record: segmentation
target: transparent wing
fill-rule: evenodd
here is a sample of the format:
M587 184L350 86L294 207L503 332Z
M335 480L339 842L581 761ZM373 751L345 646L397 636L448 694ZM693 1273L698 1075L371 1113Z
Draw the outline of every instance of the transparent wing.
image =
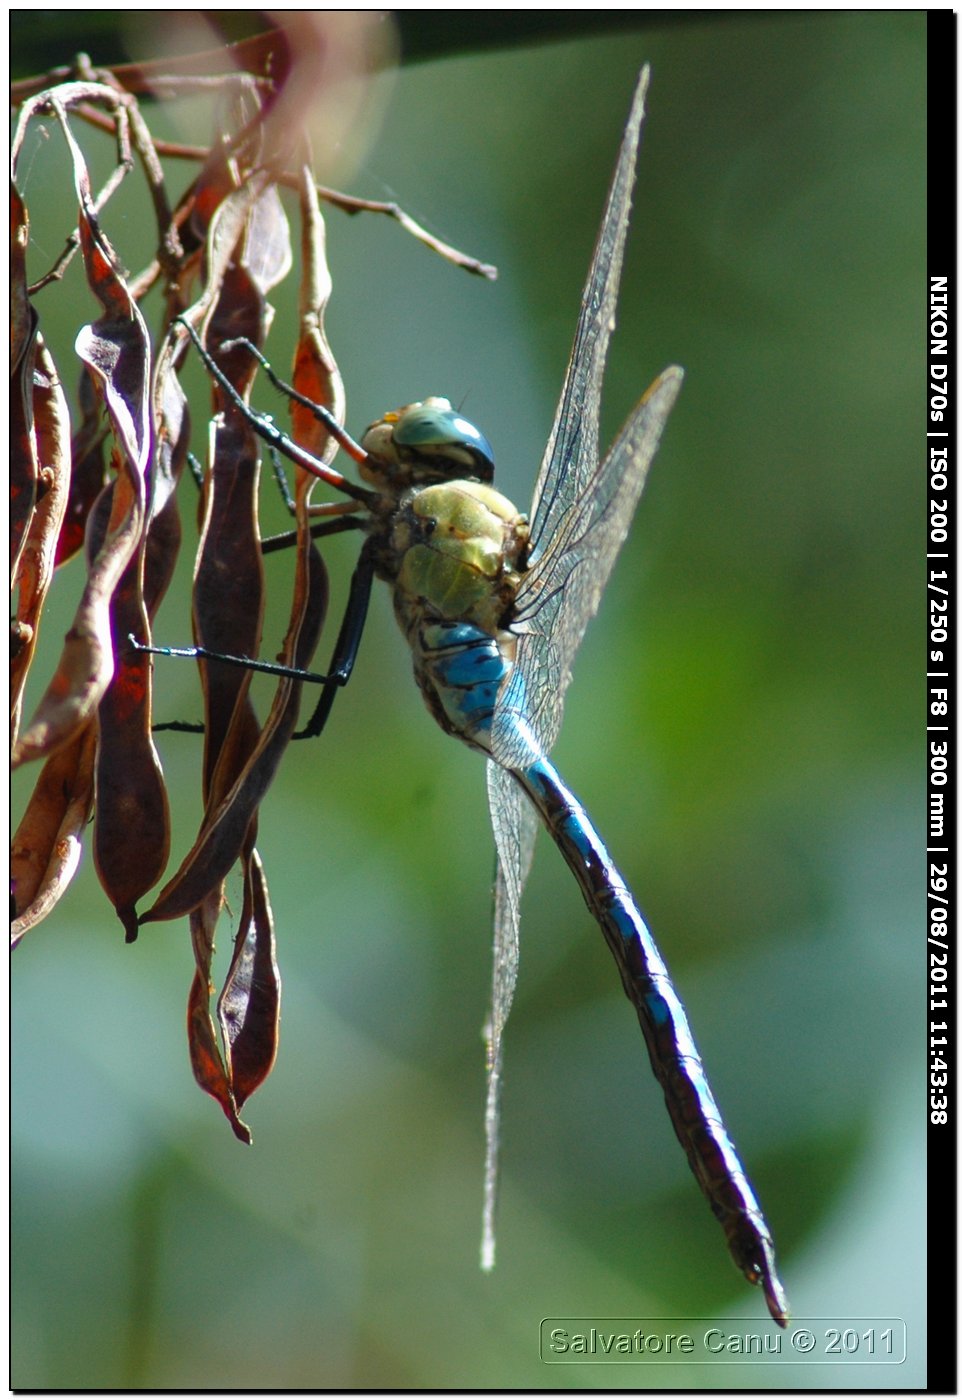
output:
M537 816L512 776L493 762L487 764L489 802L496 845L494 952L491 1003L486 1031L487 1051L487 1088L485 1118L486 1148L481 1263L485 1270L494 1266L499 1155L502 1066L502 1038L516 985L519 953L519 922L521 894L530 869L537 826Z
M488 793L497 850L493 987L488 1028L487 1138L482 1266L489 1269L494 1264L503 1032L517 979L520 901L531 861L538 817L507 769L525 767L556 739L573 657L588 622L598 606L617 553L626 534L665 421L681 384L681 370L668 369L642 399L602 464L598 465L599 414L604 365L614 319L649 70L644 68L637 84L589 273L565 381L534 494L529 568L518 592L512 629L519 634L516 665L495 714L492 730L493 763L488 763Z
M531 507L531 557L533 561L553 538L559 521L582 494L598 460L600 403L606 356L614 322L635 174L635 165L650 71L646 64L639 76L586 282L566 376L536 484Z
M564 696L575 652L596 609L629 526L665 421L681 384L681 370L670 368L656 381L633 413L603 463L599 464L599 422L603 374L615 313L649 71L645 66L636 87L584 292L570 360L534 495L532 510L530 566L518 591L513 629L519 634L518 655L512 679L501 698L492 733L494 757L507 767L524 767L537 747L550 751L560 729Z
M603 463L557 523L555 534L523 579L516 598L516 616L511 628L519 633L515 666L499 702L492 730L493 754L506 767L522 767L531 761L532 745L549 753L560 730L564 695L570 679L573 659L589 620L597 610L617 554L627 533L666 420L682 383L682 370L672 366L656 380L627 421Z
M589 618L595 612L615 558L629 526L665 421L681 384L681 370L668 370L656 381L617 438L588 495L571 511L567 538L542 556L543 582L529 592L535 603L530 630L519 637L515 667L493 721L492 742L497 761L487 763L488 798L496 848L494 950L491 1004L486 1030L487 1050L486 1149L481 1267L489 1270L494 1264L503 1053L502 1040L517 980L521 896L530 870L538 821L536 813L507 768L529 764L539 746L547 753L556 738L573 655Z

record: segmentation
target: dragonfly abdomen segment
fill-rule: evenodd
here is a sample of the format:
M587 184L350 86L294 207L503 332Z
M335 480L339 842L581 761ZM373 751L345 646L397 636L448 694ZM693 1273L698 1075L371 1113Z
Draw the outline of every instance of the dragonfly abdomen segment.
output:
M513 664L501 641L473 624L465 623L451 624L421 619L416 626L412 640L415 674L432 714L446 731L487 752L490 746L490 728L498 692Z
M787 1303L774 1267L774 1251L771 1235L712 1094L682 1003L676 994L661 954L630 892L583 807L546 757L513 774L533 801L579 883L588 907L599 923L618 966L625 992L636 1009L654 1073L662 1087L671 1120L694 1174L725 1232L733 1259L748 1281L762 1285L771 1314L783 1326L787 1318Z

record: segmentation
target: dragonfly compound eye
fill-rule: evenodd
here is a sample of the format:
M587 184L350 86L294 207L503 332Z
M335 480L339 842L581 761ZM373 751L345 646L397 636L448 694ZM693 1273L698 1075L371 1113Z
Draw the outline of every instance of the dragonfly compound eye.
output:
M463 477L491 483L494 476L493 450L484 435L442 398L430 398L419 404L412 405L400 414L393 431L393 446L398 459L412 466L420 465L426 472L449 479Z

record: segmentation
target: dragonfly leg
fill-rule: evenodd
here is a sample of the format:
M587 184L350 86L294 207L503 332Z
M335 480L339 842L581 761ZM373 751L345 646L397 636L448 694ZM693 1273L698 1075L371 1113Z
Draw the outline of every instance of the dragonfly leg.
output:
M297 506L281 461L281 453L275 445L269 444L268 448L271 464L271 472L284 505L291 517L296 518ZM308 508L308 514L319 513L329 514L348 512L358 508L353 501L323 504ZM199 491L204 489L204 470L200 462L192 452L187 452L186 461L191 476ZM297 538L296 531L281 537L293 544ZM272 552L268 550L262 548L262 552ZM276 544L274 548L285 547Z
M306 512L309 518L323 517L326 522L311 526L309 532L312 540L351 529L363 529L366 522L357 518L332 519L335 517L348 517L359 508L356 502L350 500L341 502L327 502L309 506ZM272 474L285 506L292 517L296 517L296 504L280 459L280 452L272 445L269 449L272 466ZM298 538L297 529L261 539L261 553L265 555L295 546ZM204 470L194 454L187 453L187 463L191 476L200 491L204 488Z
M268 448L271 461L272 475L284 505L293 519L297 517L297 506L281 461L281 454L274 445ZM328 517L350 514L359 510L359 504L353 500L326 502L309 505L306 512L309 518ZM296 542L297 532L293 531L280 538L288 539L291 545ZM327 532L316 528L311 534L315 539L324 533L336 533L335 529ZM361 521L355 521L352 527L363 528ZM275 545L274 548L280 548L285 546ZM261 552L273 552L268 549Z
M358 486L314 456L280 429L269 416L253 410L222 371L205 348L195 330L185 318L177 317L173 324L182 326L187 332L208 372L255 433L294 463L360 503L372 507L377 501L377 494ZM228 343L234 346L244 344L265 367L271 380L280 390L309 410L353 460L361 464L369 461L369 455L322 405L315 404L276 376L258 350L248 341L237 340Z
M310 508L308 514L310 519L318 515L324 516L319 522L309 527L309 532L312 539L324 537L353 529L364 529L365 521L350 514L355 508L353 502L335 502ZM267 537L261 540L261 553L265 555L293 547L297 543L298 532L294 530Z
M373 551L363 548L352 577L347 605L334 649L329 673L314 711L304 728L292 736L296 740L316 737L322 732L330 713L337 692L347 684L354 667L367 614L374 574Z
M302 394L277 374L270 363L257 346L244 336L222 342L220 349L227 351L237 348L243 348L257 360L271 384L278 392L307 410L331 435L346 452L360 465L368 461L368 454L333 417L327 408Z
M237 656L212 650L201 646L177 647L160 647L140 642L132 633L127 636L132 651L177 659L202 659L242 668L246 670L318 684L326 684L330 677L298 668L242 656ZM158 729L177 728L184 727L186 732L195 732L185 726L171 724L154 727Z
M281 455L276 447L270 446L269 451L272 475L286 509L292 518L296 518L296 504L285 472L281 462Z
M348 683L354 667L367 614L374 574L373 553L365 548L361 553L351 581L348 600L335 646L329 671L323 674L281 664L219 652L200 646L178 647L159 647L141 642L131 633L128 637L129 646L136 652L178 659L203 659L281 678L289 678L322 687L321 695L310 719L303 729L293 735L293 739L315 738L321 733L329 715L337 692ZM348 517L341 516L333 520L326 520L313 527L312 534L329 534L357 527L362 523ZM204 733L204 725L173 721L152 726L155 732ZM294 540L279 536L263 543L278 548Z

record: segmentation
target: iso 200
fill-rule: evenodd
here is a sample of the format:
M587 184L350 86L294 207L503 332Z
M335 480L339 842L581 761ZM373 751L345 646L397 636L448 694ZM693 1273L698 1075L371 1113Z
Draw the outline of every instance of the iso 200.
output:
M829 1328L826 1332L826 1354L853 1354L861 1350L870 1354L875 1354L877 1350L889 1355L893 1354L893 1329L887 1328L878 1333L873 1327L860 1334L854 1329L841 1330Z
M948 500L929 500L930 512L930 537L934 543L945 543L947 539L947 520Z

